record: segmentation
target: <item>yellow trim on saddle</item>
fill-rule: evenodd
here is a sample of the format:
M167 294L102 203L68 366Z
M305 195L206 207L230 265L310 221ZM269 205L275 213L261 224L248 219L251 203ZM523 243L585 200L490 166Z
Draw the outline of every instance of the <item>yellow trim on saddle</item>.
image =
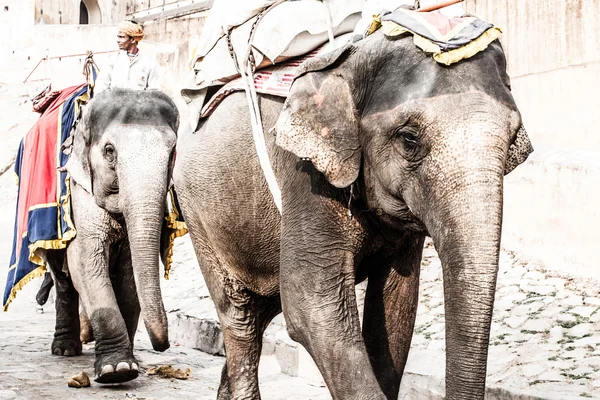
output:
M367 36L371 35L373 33L377 30L382 26L381 15L379 14L375 14L370 25L367 30L366 35Z
M17 292L21 290L24 286L32 280L43 275L46 271L46 266L40 266L32 271L24 277L11 289L11 293L6 303L3 308L3 311L7 311L10 304L16 297Z
M52 240L39 240L29 245L29 261L39 266L20 280L11 290L11 293L4 307L4 311L7 311L9 305L16 297L17 292L21 290L24 286L34 278L42 276L46 270L46 266L42 256L39 252L41 250L52 250L65 249L67 245L76 235L76 230L71 215L71 203L70 176L68 173L65 179L66 191L66 195L61 197L61 181L57 178L57 202L32 206L29 211L36 209L48 207L58 207L57 217L57 230L59 238ZM61 104L58 115L61 116L58 121L56 165L60 165L62 137L62 124L63 104ZM89 93L86 92L75 99L75 119L79 113L83 103L89 100ZM63 237L60 217L61 215L60 208L63 208L64 221L70 229ZM14 174L17 186L19 185L19 177L16 173ZM16 263L8 269L10 270L16 268ZM58 176L60 179L60 172L57 171ZM26 231L23 236L27 235Z
M169 278L172 261L174 242L175 239L188 233L187 225L183 221L176 221L179 216L172 193L169 190L168 195L171 205L165 218L167 226L171 231L169 234L169 240L164 268L165 269L164 278L168 280Z
M28 211L32 211L38 209L53 207L57 207L59 203L55 202L51 202L53 203L38 204L29 208Z
M459 61L469 58L486 49L490 44L501 36L502 32L500 28L494 27L489 29L476 39L470 42L466 45L456 49L445 52L439 52L434 54L433 57L437 62L446 65L450 65Z
M497 27L493 27L484 32L482 35L463 46L454 50L442 51L437 44L394 22L387 20L382 22L379 15L375 17L369 29L369 34L381 27L383 34L389 37L396 37L406 33L412 34L414 44L426 53L432 53L435 61L441 64L450 65L471 57L484 50L489 46L489 44L500 37L502 33L501 29ZM446 41L450 39L475 20L475 17L470 17L455 27L445 35L442 35L436 27L430 24L423 18L416 15L412 15L431 31L438 36L441 41ZM375 25L378 28L372 30Z

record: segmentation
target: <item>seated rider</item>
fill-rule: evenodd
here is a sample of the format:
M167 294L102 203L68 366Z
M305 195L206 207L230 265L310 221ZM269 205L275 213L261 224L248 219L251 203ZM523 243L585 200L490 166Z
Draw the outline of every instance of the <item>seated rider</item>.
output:
M117 43L120 51L112 58L109 66L101 70L95 85L94 91L96 94L107 89L114 88L124 88L144 90L147 89L160 89L160 79L159 68L154 58L147 55L140 51L138 44L144 36L143 27L138 23L134 21L124 21L119 26L119 30L117 36Z

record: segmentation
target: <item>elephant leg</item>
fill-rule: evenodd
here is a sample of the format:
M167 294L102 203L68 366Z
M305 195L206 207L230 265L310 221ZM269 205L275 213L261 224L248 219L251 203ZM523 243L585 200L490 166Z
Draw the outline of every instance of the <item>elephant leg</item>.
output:
M372 369L361 330L355 291L355 259L368 237L367 231L356 218L349 216L344 204L349 201L337 192L332 193L322 174L315 172L312 166L305 163L299 165L306 173L296 174L283 181L282 192L283 210L289 210L281 216L280 266L280 295L288 332L291 338L304 346L317 365L334 399L386 399Z
M206 235L201 225L190 218L188 224L194 247L204 279L216 308L223 333L224 343L226 351L226 362L222 370L220 386L218 392L217 399L221 400L236 399L260 399L258 380L258 367L262 344L262 337L265 329L274 316L281 312L281 304L278 296L272 297L265 297L257 295L249 290L238 280L227 273L230 269L221 263L211 247L207 244Z
M114 256L115 257L111 257L111 275L112 283L121 314L126 324L129 338L132 348L133 348L134 339L137 329L141 310L138 298L134 277L131 257L131 253L128 241L126 240L112 247Z
M424 236L412 236L404 239L401 245L391 256L387 256L382 259L378 257L369 260L369 265L364 267L369 268L368 283L365 301L363 325L363 335L371 363L382 390L388 399L397 399L402 375L404 370L410 347L418 304L418 293L420 265L424 241Z
M253 347L258 346L254 349L247 349L248 354L257 354L256 362L257 368L262 348L262 340L264 332L268 325L275 316L281 312L281 305L279 297L271 297L255 296L256 330L256 334L253 338L255 345L247 347ZM235 379L235 373L230 373L228 366L229 362L227 360L222 370L221 379L217 399L220 400L228 400L234 398L232 390L232 386L229 379ZM259 389L249 398L260 398ZM257 374L254 379L256 379L256 386L258 389L258 378ZM239 344L236 342L236 348L239 348ZM227 347L227 343L224 345Z
M280 274L281 280L281 299L288 332L291 338L303 345L310 354L317 365L334 399L381 399L385 398L372 369L361 332L355 295L354 264L353 253L344 249L348 240L341 238L335 244L331 238L318 237L320 232L314 232L309 236L293 236L283 242L281 247L282 261ZM327 243L326 247L318 242ZM284 234L290 232L285 228Z
M354 281L352 273L342 273L339 266L331 265L329 270L304 269L305 264L292 270L282 269L281 276L295 274L294 278L282 278L281 293L284 313L290 337L304 346L317 365L334 399L385 399L370 364L369 359L361 333L354 290Z
M55 306L56 310L56 318L54 338L51 347L52 354L56 355L71 356L80 355L82 352L82 344L80 340L80 328L78 316L79 296L70 278L63 270L63 266L65 258L65 250L49 250L47 254L48 265L49 265L54 282L56 294Z
M77 227L77 236L72 240L67 249L69 269L74 286L80 294L84 309L90 320L95 339L95 365L96 381L100 383L120 383L136 378L138 374L138 365L133 355L126 325L117 302L109 274L110 238L119 236L118 226L107 213L96 205L93 199L76 184L72 189L74 223Z

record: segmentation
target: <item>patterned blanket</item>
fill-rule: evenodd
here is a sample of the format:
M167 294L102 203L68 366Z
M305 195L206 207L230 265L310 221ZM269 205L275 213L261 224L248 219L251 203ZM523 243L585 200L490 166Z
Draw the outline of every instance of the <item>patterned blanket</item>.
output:
M39 250L64 249L68 242L75 237L75 231L70 214L70 199L66 172L56 170L67 162L67 156L61 152L61 144L69 137L73 123L81 105L89 99L87 83L64 89L42 114L37 122L21 141L15 164L15 171L18 181L18 192L14 231L13 246L3 300L3 306L5 311L20 289L27 283L45 272L45 266Z
M298 68L302 62L317 55L321 48L307 54L273 66L259 70L254 73L254 84L257 93L268 94L283 97L287 97ZM245 87L241 78L237 78L222 86L204 105L200 114L200 118L207 118L227 96L236 91L244 91Z
M501 33L500 29L489 23L472 16L457 17L451 18L445 15L433 12L418 12L401 8L393 12L387 12L375 18L369 31L373 32L380 27L385 35L389 37L394 37L404 34L413 34L415 45L427 53L433 53L433 57L438 63L449 65L470 57L485 49L492 42L500 37Z

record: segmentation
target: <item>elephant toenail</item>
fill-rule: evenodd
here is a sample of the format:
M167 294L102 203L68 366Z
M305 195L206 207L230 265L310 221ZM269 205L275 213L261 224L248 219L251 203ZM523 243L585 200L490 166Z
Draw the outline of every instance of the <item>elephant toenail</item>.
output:
M56 355L62 355L62 350L61 352L60 348L56 348L53 350L53 354Z
M66 349L63 354L65 356L75 356L76 354L75 355L75 350L71 349Z
M131 368L133 370L138 371L139 369L138 365L136 363L132 363Z
M102 375L114 372L114 369L112 365L105 365L102 369L100 375Z
M126 362L119 362L116 367L116 371L118 372L125 371L129 371L130 369L130 367L128 363Z

